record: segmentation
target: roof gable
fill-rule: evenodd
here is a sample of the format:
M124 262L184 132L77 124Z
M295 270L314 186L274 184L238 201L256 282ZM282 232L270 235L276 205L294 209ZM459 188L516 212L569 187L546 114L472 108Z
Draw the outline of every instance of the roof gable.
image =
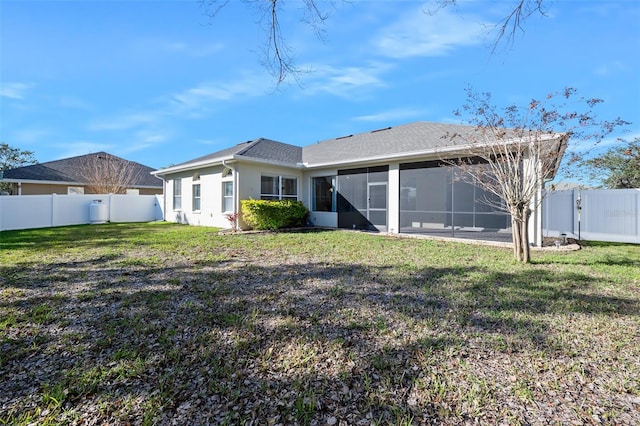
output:
M296 165L302 161L303 153L303 148L301 147L267 139L259 138L248 146L245 149L238 153L238 156L282 163Z
M264 138L259 138L254 140L241 143L229 148L224 149L219 151L162 169L154 174L161 175L164 170L170 172L194 169L224 162L226 160L236 159L257 160L266 162L279 163L295 167L302 161L302 152L303 148L297 146L276 141Z
M168 168L178 168L187 167L191 165L199 164L204 163L213 163L222 161L223 159L227 159L244 150L253 143L256 141L247 141L225 149L212 153L184 162L169 166Z

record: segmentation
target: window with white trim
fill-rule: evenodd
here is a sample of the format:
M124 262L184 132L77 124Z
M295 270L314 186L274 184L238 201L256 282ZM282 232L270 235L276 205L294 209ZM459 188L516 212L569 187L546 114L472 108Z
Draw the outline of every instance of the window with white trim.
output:
M281 176L261 175L261 199L266 200L283 200L281 199L297 200L298 196L297 191L297 178Z
M201 207L201 185L199 184L194 184L192 187L192 210L195 211L200 211Z
M223 213L230 212L234 212L233 193L233 181L223 181L222 184L222 192L223 196L222 209Z
M182 208L181 203L181 198L182 186L181 179L174 179L173 182L173 209L175 210L179 210Z

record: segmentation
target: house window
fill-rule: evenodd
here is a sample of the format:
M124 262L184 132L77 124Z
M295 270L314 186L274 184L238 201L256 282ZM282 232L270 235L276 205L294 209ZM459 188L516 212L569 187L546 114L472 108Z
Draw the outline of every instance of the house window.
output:
M281 199L289 199L295 201L297 200L297 178L287 178L281 177Z
M233 184L232 180L227 182L222 182L223 203L222 206L223 212L234 212L233 193Z
M335 176L325 176L323 177L314 177L312 180L312 210L315 211L336 212L336 205Z
M261 176L261 199L266 200L275 199L279 199L279 176Z
M297 200L297 178L293 178L280 176L273 176L263 175L261 178L261 199L266 200L279 200L284 199Z
M201 205L201 188L200 184L194 184L192 187L192 210L195 211L200 211Z
M173 209L175 210L179 210L182 208L181 203L181 194L182 190L181 185L181 179L174 179L173 182Z

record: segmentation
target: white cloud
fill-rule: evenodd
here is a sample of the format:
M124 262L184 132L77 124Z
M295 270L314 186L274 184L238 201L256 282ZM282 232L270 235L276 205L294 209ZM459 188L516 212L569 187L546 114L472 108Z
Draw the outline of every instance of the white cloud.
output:
M595 75L606 76L619 73L619 72L627 70L627 66L623 63L619 61L615 61L610 63L602 64L595 69Z
M202 145L209 146L214 145L216 146L222 144L223 142L219 140L211 139L196 139L195 142Z
M171 43L167 43L164 47L166 51L172 52L186 54L184 55L195 57L203 57L212 55L217 53L224 49L224 43L214 43L199 45L195 46L180 42L173 42Z
M140 113L134 113L124 114L120 116L94 121L89 124L88 129L92 131L117 130L128 130L143 125L152 124L158 121L158 113L138 112Z
M399 109L394 109L373 114L355 117L352 119L356 121L375 122L386 122L413 119L417 117L423 117L429 112L421 109L401 108Z
M50 130L43 129L39 129L32 127L31 128L18 130L14 131L11 137L11 139L14 143L18 143L27 145L41 143L46 143L47 139L53 134Z
M92 110L93 106L89 103L79 98L71 96L62 96L59 100L59 105L64 108L76 109L87 110Z
M162 133L153 131L143 130L138 132L134 135L132 143L125 148L123 152L128 153L135 152L150 148L156 147L162 144L168 140L170 136L170 132L164 130Z
M476 45L482 42L483 37L490 25L475 16L461 13L455 10L451 11L447 8L441 9L435 14L427 14L428 6L417 8L399 20L386 27L378 37L374 39L374 45L379 55L395 58L403 58L423 56L440 56L448 53L458 47Z
M11 99L22 100L24 99L25 93L27 91L33 86L33 84L27 83L3 83L0 87L0 97L6 97Z
M253 75L247 74L235 81L225 82L204 82L198 85L171 96L171 106L172 112L177 114L188 113L198 115L218 101L226 101L238 98L249 98L258 97L268 93L269 89L272 88L270 80Z
M213 55L224 49L225 45L221 42L197 44L192 44L181 41L170 41L148 38L150 39L142 39L135 42L134 48L147 54L150 53L155 54L160 53L179 54L192 57L203 57Z
M58 144L59 152L57 159L67 158L70 157L84 155L91 153L102 151L109 152L114 146L110 144L101 143L88 141L80 141L76 142L62 144Z
M329 66L312 67L313 71L309 74L308 81L303 81L304 90L303 94L312 95L323 92L346 98L351 98L360 94L367 89L385 87L386 83L381 79L381 75L388 71L391 67L389 65L380 63L375 63L365 67L346 67L342 68Z

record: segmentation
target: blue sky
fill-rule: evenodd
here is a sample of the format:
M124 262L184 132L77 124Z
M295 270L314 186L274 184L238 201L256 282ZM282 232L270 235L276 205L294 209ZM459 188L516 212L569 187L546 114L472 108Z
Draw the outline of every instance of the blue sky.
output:
M605 99L598 109L601 118L621 117L633 123L625 137L640 136L640 2L633 0L547 1L547 17L534 16L524 23L524 33L518 33L513 45L503 44L492 54L493 36L487 28L505 16L515 1L462 1L431 16L424 2L389 0L334 2L323 42L299 19L298 0L289 0L280 21L299 68L310 71L279 87L261 63L264 34L257 23L258 15L240 1L234 0L211 22L196 1L0 1L0 138L11 146L33 151L40 162L103 150L157 168L186 161L247 140L264 137L302 146L324 139L416 121L461 122L452 112L464 104L466 86L492 94L497 105L522 104L568 86L577 88L580 95Z

